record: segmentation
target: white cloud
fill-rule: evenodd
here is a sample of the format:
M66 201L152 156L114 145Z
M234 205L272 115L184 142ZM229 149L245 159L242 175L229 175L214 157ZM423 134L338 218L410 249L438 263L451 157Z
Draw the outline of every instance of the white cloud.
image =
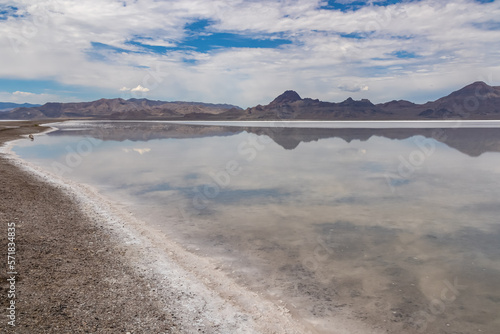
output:
M28 92L16 91L11 94L14 96L25 97L29 97L36 96L36 94Z
M26 103L39 104L44 104L48 102L56 102L61 101L66 102L70 102L79 101L76 98L68 96L61 96L53 94L49 94L45 93L40 94L29 92L18 91L12 92L4 92L0 91L0 102Z
M500 2L481 4L471 0L442 1L430 0L403 3L386 7L372 6L353 12L318 10L319 1L301 0L277 1L228 1L175 0L159 2L151 0L124 3L115 1L82 0L77 2L66 0L39 0L36 5L26 1L18 1L18 7L26 13L25 17L0 21L0 60L5 66L0 67L0 78L13 78L29 80L52 78L63 84L96 88L113 92L118 86L123 94L165 100L189 100L233 103L244 107L267 102L287 89L297 90L301 95L331 101L341 101L347 97L346 90L353 93L353 98L369 98L376 102L402 98L421 102L482 78L491 84L500 85L500 71L498 61L500 32L492 22L499 22ZM129 41L133 40L153 46L174 47L186 37L185 24L204 18L211 22L211 28L221 32L241 33L256 37L277 36L291 40L292 44L273 49L251 49L229 48L204 54L188 48L155 53ZM399 58L394 54L400 50L417 56L413 58ZM100 48L94 43L110 45L114 48Z
M145 93L150 91L149 89L140 85L139 85L136 87L131 89L130 91L133 92L141 92Z
M368 91L369 89L370 88L366 85L354 84L342 84L337 87L340 89L340 90L349 92L353 92Z
M147 45L154 46L171 47L175 47L176 45L175 43L171 42L161 39L150 39L138 38L134 41Z

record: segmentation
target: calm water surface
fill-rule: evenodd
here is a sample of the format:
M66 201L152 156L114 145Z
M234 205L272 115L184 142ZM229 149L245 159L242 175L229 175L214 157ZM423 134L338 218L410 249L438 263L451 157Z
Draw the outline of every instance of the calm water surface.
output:
M184 245L188 250L218 260L222 269L239 282L273 299L285 301L294 314L313 324L321 331L334 333L327 320L351 309L350 316L395 333L498 333L500 319L500 129L361 129L251 128L153 123L70 122L58 126L61 130L16 144L14 151L24 158L71 179L95 186L105 195L123 204L131 211Z

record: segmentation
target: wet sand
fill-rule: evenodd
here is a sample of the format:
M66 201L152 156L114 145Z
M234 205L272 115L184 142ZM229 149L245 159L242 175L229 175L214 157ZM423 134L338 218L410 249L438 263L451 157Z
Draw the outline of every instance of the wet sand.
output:
M295 320L285 306L273 303L235 283L207 258L188 252L173 242L166 242L162 235L114 206L90 188L58 179L2 151L0 155L0 182L2 193L0 200L0 222L3 231L7 231L7 224L14 222L16 227L15 327L11 326L4 316L0 326L2 332L21 333L315 333L310 329ZM0 144L24 136L46 130L32 122L0 122ZM9 289L6 270L1 270L1 304L4 311L12 298L7 298ZM362 324L339 325L339 333L369 332ZM0 235L2 254L7 255L7 232Z

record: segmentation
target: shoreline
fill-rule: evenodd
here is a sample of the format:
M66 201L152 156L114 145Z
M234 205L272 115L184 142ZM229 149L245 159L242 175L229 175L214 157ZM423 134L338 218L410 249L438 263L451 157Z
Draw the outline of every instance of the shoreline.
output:
M75 119L75 121L90 122L139 123L163 123L193 125L206 125L217 126L240 127L285 128L329 129L413 129L445 129L468 128L472 129L487 128L500 128L500 120L472 120L452 119L430 120L288 120L284 119L280 120L105 120L95 120L91 119L87 120L81 120ZM56 120L46 124L52 124L58 121Z
M296 321L285 306L277 305L237 285L223 273L208 259L189 252L173 242L166 242L165 236L113 205L88 186L77 184L60 178L36 167L7 152L8 149L4 145L0 159L18 170L21 177L25 178L43 188L51 188L72 205L77 207L82 221L71 219L72 223L99 230L100 238L107 239L99 244L89 241L89 252L104 255L108 260L120 262L118 267L123 267L130 272L130 280L136 284L117 284L117 289L127 293L132 288L145 289L129 297L141 298L146 294L158 313L169 318L162 321L162 333L166 329L168 333L180 332L185 333L197 332L214 333L311 333L315 332ZM56 240L61 231L59 230L51 237ZM114 302L112 295L107 298L106 303ZM80 263L74 263L74 269L78 272ZM7 220L16 218L2 217L2 224ZM67 326L73 326L74 320L68 320ZM80 272L77 276L81 280L85 274ZM102 279L106 280L108 275L102 272ZM19 285L19 295L23 292L23 287ZM124 317L118 315L119 321L125 321ZM141 306L125 305L133 309ZM145 327L139 327L135 330L143 331ZM32 217L36 219L36 213L31 212ZM69 309L71 305L66 305L63 309ZM91 264L99 267L99 262ZM19 312L23 312L21 302ZM23 322L20 316L19 327ZM62 281L68 278L58 277ZM129 321L137 322L133 317ZM68 243L76 243L74 239Z
M15 301L15 323L8 325L6 317L2 317L1 329L8 333L58 333L62 332L81 333L87 332L102 333L132 333L137 332L180 333L179 321L166 311L162 304L168 304L168 300L163 300L153 295L147 287L147 281L135 273L116 249L117 244L109 237L108 233L87 215L81 209L58 185L52 184L15 164L12 159L3 152L0 156L0 183L2 190L0 201L0 222L4 231L0 236L2 252L7 258L7 225L14 223L16 227L16 265L15 298L7 300L6 274L4 270L0 273L2 283L0 300L3 307ZM0 128L0 143L18 139L22 135L43 131L44 127L34 127L34 122L21 122L18 128Z

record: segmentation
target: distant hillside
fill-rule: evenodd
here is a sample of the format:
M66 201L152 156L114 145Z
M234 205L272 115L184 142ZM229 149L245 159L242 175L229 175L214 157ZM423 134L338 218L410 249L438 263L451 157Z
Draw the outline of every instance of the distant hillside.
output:
M376 105L366 99L356 101L351 98L339 103L325 102L316 99L302 98L294 91L286 91L264 107L260 105L242 111L236 110L229 110L224 113L216 115L189 114L185 118L200 119L267 120L294 119L299 120L410 120L433 119L500 119L500 87L493 87L481 82L476 82L435 101L422 104L416 104L405 100L393 101Z
M290 90L285 92L266 105L260 105L244 110L236 106L225 104L212 104L193 102L173 102L153 101L145 99L103 99L91 102L71 103L48 103L42 106L28 108L24 107L14 109L8 112L0 113L0 119L36 119L59 118L114 119L153 120L177 119L188 120L281 120L285 119L308 120L394 120L457 119L500 119L500 87L492 87L483 82L475 82L440 99L422 104L417 104L403 100L396 100L379 104L374 104L367 99L355 100L349 98L342 102L337 103L321 101L317 99L301 98L297 92Z
M483 82L476 82L435 101L420 105L415 109L422 111L417 115L429 118L457 117L464 118L495 119L500 119L500 87L492 87Z
M194 102L173 102L155 101L144 99L132 99L126 100L118 98L116 99L102 99L90 102L70 103L47 103L41 106L26 108L28 107L17 108L1 115L0 118L13 119L36 119L59 118L80 118L103 119L157 119L180 118L187 114L193 113L218 114L226 111L229 109L242 109L233 105L221 104L214 104Z
M8 102L0 102L0 112L10 111L11 110L16 108L25 107L29 108L30 107L37 107L41 105L37 104L32 104L26 103L20 104Z

